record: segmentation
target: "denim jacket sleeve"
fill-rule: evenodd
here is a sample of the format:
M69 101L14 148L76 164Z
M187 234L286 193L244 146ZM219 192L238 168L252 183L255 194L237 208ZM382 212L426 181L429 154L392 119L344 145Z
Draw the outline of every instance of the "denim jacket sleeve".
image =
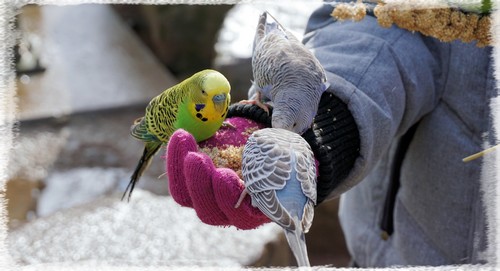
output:
M445 76L445 66L448 62L447 46L433 39L425 39L420 34L407 31L396 27L382 28L373 16L366 16L361 22L337 22L330 15L333 7L325 5L311 15L303 41L313 52L325 68L330 86L328 90L344 102L353 116L359 130L360 142L359 156L348 176L337 185L329 197L337 197L361 181L374 166L393 141L403 134L424 115L429 112L437 105Z

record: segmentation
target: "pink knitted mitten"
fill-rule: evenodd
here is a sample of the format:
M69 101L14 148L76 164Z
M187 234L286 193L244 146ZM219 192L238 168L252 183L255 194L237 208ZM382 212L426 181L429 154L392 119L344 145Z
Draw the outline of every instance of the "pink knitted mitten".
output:
M200 220L207 224L222 226L232 225L240 229L252 229L270 221L261 211L251 205L251 198L246 196L239 208L234 207L240 195L244 189L244 184L233 170L226 168L216 168L210 157L203 153L199 152L199 147L213 147L224 148L228 146L243 146L250 134L248 131L265 127L247 118L233 117L225 120L235 127L223 127L211 138L198 145L191 134L183 130L177 130L171 137L167 146L166 165L168 176L170 193L176 202L183 206L194 208Z

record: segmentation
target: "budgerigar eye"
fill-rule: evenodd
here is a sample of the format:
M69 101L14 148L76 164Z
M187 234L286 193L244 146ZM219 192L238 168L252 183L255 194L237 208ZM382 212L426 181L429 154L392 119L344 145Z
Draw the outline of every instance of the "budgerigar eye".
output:
M205 90L202 89L201 92L202 90L202 94L206 94Z

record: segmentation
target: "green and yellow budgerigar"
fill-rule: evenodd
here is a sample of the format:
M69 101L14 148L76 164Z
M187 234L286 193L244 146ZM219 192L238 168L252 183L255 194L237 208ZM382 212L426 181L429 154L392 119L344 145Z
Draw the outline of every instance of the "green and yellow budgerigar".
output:
M145 146L143 153L132 175L122 200L129 190L129 199L136 183L142 174L148 167L153 157L159 150L161 146L167 144L170 137L176 129L181 128L191 133L198 143L214 135L221 126L226 116L230 102L230 85L227 79L220 73L214 70L207 69L197 73L178 84L169 88L151 100L146 108L144 117L137 119L131 127L131 135L135 138L144 142Z

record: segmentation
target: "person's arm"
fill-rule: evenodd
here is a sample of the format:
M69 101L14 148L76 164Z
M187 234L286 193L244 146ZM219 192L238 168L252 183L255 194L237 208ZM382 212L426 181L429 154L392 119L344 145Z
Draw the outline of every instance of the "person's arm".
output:
M386 151L393 140L404 133L424 115L432 110L438 102L444 78L444 68L447 64L446 46L432 39L423 38L420 34L410 32L395 27L381 28L374 17L368 16L360 22L335 22L330 15L332 7L325 5L311 16L304 39L306 46L312 50L326 71L330 86L328 90L344 103L358 129L360 143L358 156L353 167L344 179L332 179L323 184L323 191L318 190L318 194L328 194L329 198L336 197L351 188L363 179Z

